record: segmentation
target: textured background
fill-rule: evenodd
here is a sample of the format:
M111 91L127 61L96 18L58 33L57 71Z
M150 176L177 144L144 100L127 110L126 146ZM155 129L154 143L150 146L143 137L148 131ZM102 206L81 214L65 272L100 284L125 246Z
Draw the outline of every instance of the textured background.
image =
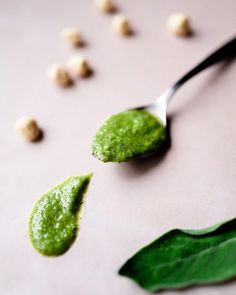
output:
M121 12L128 16L136 31L136 35L124 40L111 31L111 16L103 16L94 8L93 1L83 0L0 0L0 146L0 294L5 295L65 295L86 294L107 295L139 295L147 294L130 281L117 275L117 270L132 253L173 227L188 228L200 228L236 216L236 96L236 64L220 64L206 71L183 87L174 98L170 106L172 146L162 158L155 156L143 161L123 164L102 164L90 155L91 138L103 120L111 114L129 107L150 102L192 66L235 33L236 23L236 0L175 1L171 0L117 0ZM94 175L89 192L81 231L76 242L67 254L55 259L42 257L33 250L27 240L27 220L31 207L41 194L68 176L82 173L93 170ZM91 79L79 80L73 88L61 90L48 81L46 74L48 67L53 63L65 63L70 56L82 52L91 62L96 73ZM44 140L37 144L27 144L13 129L15 121L24 114L37 117L45 133ZM190 39L178 39L166 33L166 16L175 11L182 11L190 15L195 33ZM227 284L190 289L180 292L166 292L165 294L233 295L236 291L236 281ZM81 49L72 49L62 39L59 32L66 26L77 26L83 33L87 46Z

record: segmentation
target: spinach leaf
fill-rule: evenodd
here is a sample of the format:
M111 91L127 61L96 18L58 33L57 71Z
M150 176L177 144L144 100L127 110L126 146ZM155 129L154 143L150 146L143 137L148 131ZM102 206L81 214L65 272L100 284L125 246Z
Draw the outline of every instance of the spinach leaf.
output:
M236 276L236 218L232 220L203 229L199 230L187 230L175 229L168 232L156 240L139 251L124 264L119 271L120 275L125 276L133 280L143 288L149 291L155 291L167 289L177 289L193 285L208 284L225 281Z

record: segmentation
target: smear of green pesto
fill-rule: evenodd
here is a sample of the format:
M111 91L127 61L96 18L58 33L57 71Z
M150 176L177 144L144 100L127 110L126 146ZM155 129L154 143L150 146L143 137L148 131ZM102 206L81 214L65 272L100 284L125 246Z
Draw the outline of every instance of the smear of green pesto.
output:
M41 196L35 205L32 211L29 219L28 230L29 237L32 244L35 249L42 254L48 256L57 256L66 252L75 240L79 226L78 218L80 220L81 210L83 206L84 199L92 174L81 176L73 176L68 178Z
M124 162L134 158L145 157L155 152L166 140L166 128L159 119L147 111L139 110L129 110L114 115L104 122L93 139L92 144L92 152L95 157L104 162Z

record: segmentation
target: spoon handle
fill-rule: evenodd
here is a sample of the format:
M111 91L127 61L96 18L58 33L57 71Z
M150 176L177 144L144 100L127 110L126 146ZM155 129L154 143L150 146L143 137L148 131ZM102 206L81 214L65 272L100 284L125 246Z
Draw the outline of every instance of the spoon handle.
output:
M174 92L187 81L194 76L200 72L223 59L231 57L236 55L236 37L235 37L210 55L199 64L186 74L179 80L174 84L172 90L173 88Z

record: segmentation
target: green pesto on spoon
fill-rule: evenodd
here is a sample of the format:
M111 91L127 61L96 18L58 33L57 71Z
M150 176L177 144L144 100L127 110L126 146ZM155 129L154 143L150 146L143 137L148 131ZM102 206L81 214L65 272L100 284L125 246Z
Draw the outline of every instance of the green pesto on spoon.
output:
M233 39L217 50L205 59L198 65L185 75L155 100L152 104L125 111L114 115L107 119L95 135L92 141L92 152L95 157L104 162L124 162L134 158L145 157L157 151L163 144L166 138L166 129L167 121L166 116L168 103L177 90L188 80L200 72L223 59L233 56L236 52L236 38Z
M33 208L29 219L28 230L29 238L34 248L40 253L47 256L58 256L64 254L69 249L76 238L79 227L78 219L81 219L81 209L82 211L85 196L92 174L80 176L73 176L68 178L41 196Z

